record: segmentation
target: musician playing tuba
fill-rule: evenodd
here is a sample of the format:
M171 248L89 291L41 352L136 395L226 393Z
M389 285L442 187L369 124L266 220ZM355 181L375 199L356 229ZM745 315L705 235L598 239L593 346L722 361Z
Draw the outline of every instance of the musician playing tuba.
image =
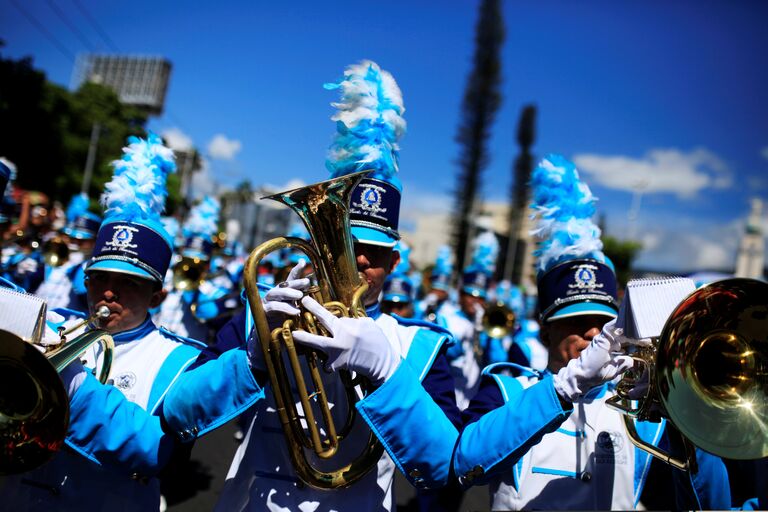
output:
M616 277L611 262L603 255L599 228L591 221L595 201L585 183L580 182L575 166L560 155L549 155L535 170L532 177L534 208L539 217L536 233L541 237L537 279L542 341L549 351L548 369L542 372L510 363L499 363L485 368L479 391L470 404L454 459L454 470L463 486L489 484L493 510L568 509L629 510L637 507L651 466L651 455L630 444L621 417L604 404L614 393L613 379L633 365L630 357L616 354L622 349L614 327L618 309ZM658 489L645 495L654 500L643 504L650 509L725 509L731 506L727 474L720 459L697 449L698 472L686 473L672 468L675 496L668 496ZM680 451L680 436L666 423L635 422L641 437L656 445L663 443Z
M251 335L252 321L247 313L239 315L219 333L216 351L221 355L180 376L179 387L171 391L164 404L165 420L185 440L203 434L253 404L256 415L233 462L217 508L221 510L303 510L316 507L325 510L394 510L393 479L397 468L417 487L441 486L447 481L450 457L458 432L455 426L459 418L444 352L449 336L439 329L401 323L380 311L379 296L385 279L398 263L399 255L393 248L399 237L397 230L401 187L397 174L398 140L405 130L401 94L392 77L370 60L347 68L341 81L326 87L339 90L338 134L327 163L334 177L365 169L374 170L354 188L349 203L355 262L368 287L362 299L366 318L337 318L304 292L314 283L305 274L305 263L298 263L285 281L263 294L263 309L273 325L299 313L299 303L325 326L325 333L293 332L294 341L322 352L325 366L334 373L322 375L333 415L345 415L346 394L337 377L341 369L365 376L376 389L355 404L359 416L334 457L346 458L357 453L360 442L367 439L372 429L387 451L351 486L322 491L304 483L292 464L289 450L303 447L288 447L275 405L273 385L265 376L265 358L256 335ZM309 459L320 466L337 462Z
M45 465L26 473L5 477L0 486L0 495L4 508L11 510L107 510L144 511L160 509L159 472L168 464L176 449L175 439L162 431L159 413L162 399L174 382L174 378L196 359L200 348L194 341L184 340L156 327L149 316L149 309L158 306L165 297L161 284L172 256L172 241L159 222L164 205L166 175L175 170L172 151L163 146L159 138L151 133L148 140L130 138L123 158L115 162L115 172L103 198L107 216L98 231L93 255L86 266L88 308L93 312L106 307L110 313L93 326L110 332L114 341L111 382L101 385L89 371L99 358L96 348L85 350L83 365L78 361L71 363L62 375L70 400L69 426L64 448Z

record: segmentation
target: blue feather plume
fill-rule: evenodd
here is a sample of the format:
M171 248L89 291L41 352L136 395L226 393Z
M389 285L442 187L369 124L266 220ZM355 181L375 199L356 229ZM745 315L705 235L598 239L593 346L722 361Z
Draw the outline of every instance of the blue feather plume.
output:
M410 258L411 249L406 243L400 240L395 244L394 250L399 252L400 256L400 260L393 273L398 273L403 275L407 275L410 272L411 268L409 257Z
M397 176L399 148L398 142L406 130L406 123L402 116L404 109L401 91L391 74L380 69L376 63L367 60L347 67L343 78L338 83L328 83L323 86L329 90L340 90L341 100L331 105L339 110L331 119L336 121L337 132L328 154L326 165L333 178L363 170L374 169L368 177L387 181L400 190L402 186Z
M602 251L603 245L600 239L601 232L591 219L595 212L595 198L586 184L580 181L578 172L574 164L560 155L552 154L542 160L532 174L533 203L531 207L534 211L533 217L537 219L537 227L530 232L542 241L538 250L533 253L539 258L538 266L540 271L544 271L564 261L581 258L591 258L605 263L605 257Z
M444 245L438 248L437 258L432 272L433 275L446 275L450 276L453 272L453 253L448 245Z
M124 153L122 159L113 162L114 172L112 180L105 185L106 191L102 196L101 201L106 210L105 217L119 216L124 221L158 220L164 209L167 195L166 181L168 174L175 172L176 168L173 151L164 145L160 137L150 132L147 140L129 136L129 145L123 149Z
M202 201L191 209L187 220L184 225L184 229L186 236L201 236L211 238L217 234L220 209L220 204L218 200L210 196L205 196Z
M86 193L81 193L72 197L66 211L66 218L68 223L74 223L78 218L88 211L89 205L89 199Z
M473 242L473 253L470 268L484 272L490 276L495 272L499 249L499 243L496 236L493 232L487 231L477 236Z

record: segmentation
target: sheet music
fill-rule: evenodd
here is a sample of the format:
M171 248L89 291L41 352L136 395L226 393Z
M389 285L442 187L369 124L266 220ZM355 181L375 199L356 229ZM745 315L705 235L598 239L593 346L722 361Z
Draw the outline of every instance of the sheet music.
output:
M630 280L627 286L624 300L621 304L617 320L617 327L622 327L626 337L633 339L641 339L655 337L660 335L666 321L679 303L695 290L695 283L690 279L678 277L656 278Z
M46 314L46 302L41 298L32 295L17 292L8 288L0 287L0 329L8 331L17 335L26 341L39 341L43 331Z

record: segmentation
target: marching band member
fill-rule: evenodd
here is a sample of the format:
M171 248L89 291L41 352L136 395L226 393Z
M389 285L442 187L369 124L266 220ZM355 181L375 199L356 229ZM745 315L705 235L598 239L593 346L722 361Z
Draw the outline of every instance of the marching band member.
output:
M440 325L445 327L445 323L441 323L438 319L443 312L443 308L450 310L457 308L450 296L452 288L451 283L451 279L453 272L453 255L449 246L446 245L439 248L436 260L431 272L429 282L430 286L430 290L424 298L417 305L417 317Z
M513 285L508 281L504 280L497 284L490 302L508 308L514 315L514 324L510 332L499 338L493 338L485 333L481 334L481 346L483 350L483 366L500 362L512 362L538 370L546 370L548 354L547 350L538 339L539 331L538 323L528 318L522 293L519 287Z
M450 339L446 332L400 322L381 312L378 300L386 277L397 266L399 255L393 248L399 237L397 230L401 186L397 177L397 143L405 128L401 95L392 77L370 61L348 67L341 82L326 87L341 89L342 97L336 117L338 133L327 163L333 177L364 169L375 169L353 191L349 212L357 266L369 287L363 299L369 317L338 319L303 292L310 280L302 277L304 262L293 268L285 284L271 289L263 297L265 313L274 320L299 313L295 303L299 301L325 325L332 338L299 331L292 333L296 341L327 353L326 365L333 369L347 369L367 377L379 388L355 404L364 421L356 421L349 435L350 439L366 439L371 428L388 451L371 471L350 487L321 492L301 483L291 465L269 383L265 380L263 356L256 336L249 336L253 320L246 314L239 315L218 334L219 344L197 367L185 373L164 401L164 414L167 424L188 439L207 432L255 403L256 415L230 469L218 506L219 510L308 510L320 507L324 510L394 510L393 481L396 466L416 486L442 485L448 480L450 456L458 433L454 423L458 417L448 365L443 354L443 344ZM337 378L325 388L330 402L337 402L345 393Z
M538 252L539 260L538 290L541 310L542 340L549 350L548 370L543 372L505 362L485 368L481 388L465 413L466 424L456 449L454 471L463 485L490 483L493 510L543 509L632 509L637 505L650 465L651 455L634 447L626 436L621 415L605 406L605 400L613 394L611 380L633 363L627 356L615 355L622 349L613 326L618 309L616 278L609 261L603 256L599 229L591 221L594 199L585 183L580 182L574 165L558 155L550 155L533 171L534 204L540 219L536 233L544 240ZM670 507L697 508L729 508L728 480L721 461L698 450L699 472L692 476L673 469L679 485L678 504L670 503ZM655 445L673 442L675 437L666 435L664 423L636 423L642 437Z
M45 267L42 263L42 256L39 249L35 247L35 232L31 229L23 229L19 225L17 230L6 240L1 236L2 248L2 253L0 257L0 272L3 278L28 291L34 291L40 284L44 277ZM0 156L0 173L2 177L0 183L3 187L3 192L0 196L0 235L6 235L6 230L10 225L15 211L16 205L12 195L11 187L6 186L16 178L16 165Z
M400 260L394 270L385 280L382 292L381 308L384 313L405 318L412 318L414 315L414 308L413 304L415 291L413 282L409 273L411 269L409 257L411 248L401 240L394 246L394 251L397 251L400 256Z
M77 311L82 311L86 308L85 299L84 270L85 262L90 256L94 246L96 234L101 223L101 217L87 210L90 202L84 193L73 197L67 209L67 216L68 222L61 232L62 238L62 243L66 243L69 249L68 259L55 267L46 266L46 277L34 294L46 300L50 309L65 308Z
M479 235L473 242L474 247L472 260L462 274L459 294L458 309L445 311L443 315L447 323L446 327L458 341L448 352L456 389L457 403L460 409L465 409L477 390L481 370L476 352L480 336L483 329L482 325L487 289L493 276L499 247L496 237L492 232L486 232Z
M198 355L200 344L194 345L158 328L152 322L147 310L163 301L162 281L171 259L172 242L160 223L159 215L165 206L165 176L176 168L170 151L151 133L148 141L132 138L123 158L115 163L115 174L103 198L107 217L99 229L93 254L86 266L88 305L91 312L103 307L109 308L109 316L98 320L94 327L109 331L115 342L112 367L113 385L101 385L79 361L71 364L60 374L70 397L70 419L65 448L46 464L30 472L5 478L0 492L4 505L22 510L158 510L160 506L159 481L156 477L177 451L175 439L163 433L159 414L160 404L178 376ZM93 346L85 352L85 366L95 368L101 348Z
M228 293L230 289L221 290L207 278L214 247L214 237L218 231L220 204L214 197L206 196L201 202L192 208L183 230L186 235L185 243L180 252L180 259L170 276L171 280L169 293L159 310L153 317L154 322L181 336L185 336L208 343L209 331L205 321L216 316L215 299L222 295Z

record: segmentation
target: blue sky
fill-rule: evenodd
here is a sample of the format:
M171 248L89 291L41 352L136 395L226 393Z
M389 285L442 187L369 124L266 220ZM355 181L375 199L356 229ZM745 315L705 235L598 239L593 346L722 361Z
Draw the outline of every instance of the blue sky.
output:
M638 262L641 266L682 270L731 267L751 196L768 201L768 70L766 64L768 3L713 1L661 2L504 2L507 36L503 51L503 101L490 140L491 162L484 175L484 198L504 201L510 185L510 166L516 154L515 129L521 108L530 102L538 105L536 156L558 151L575 161L600 201L610 235L639 238L646 244ZM466 77L470 69L478 1L309 2L117 2L86 0L55 1L76 34L45 0L0 0L0 33L6 41L5 56L30 56L54 83L70 84L74 54L90 51L109 52L109 46L79 9L82 5L122 53L162 55L174 63L165 114L149 124L154 130L189 140L208 155L208 168L200 180L201 189L213 181L227 187L247 178L254 183L287 184L292 178L308 182L325 179L324 156L334 130L329 103L336 98L321 85L338 78L346 65L367 58L394 74L404 94L408 132L401 144L401 178L405 185L406 214L416 215L419 210L450 207L449 193L454 188L458 148L454 140ZM644 193L632 221L628 214L638 188ZM56 44L38 30L21 10L43 25Z

